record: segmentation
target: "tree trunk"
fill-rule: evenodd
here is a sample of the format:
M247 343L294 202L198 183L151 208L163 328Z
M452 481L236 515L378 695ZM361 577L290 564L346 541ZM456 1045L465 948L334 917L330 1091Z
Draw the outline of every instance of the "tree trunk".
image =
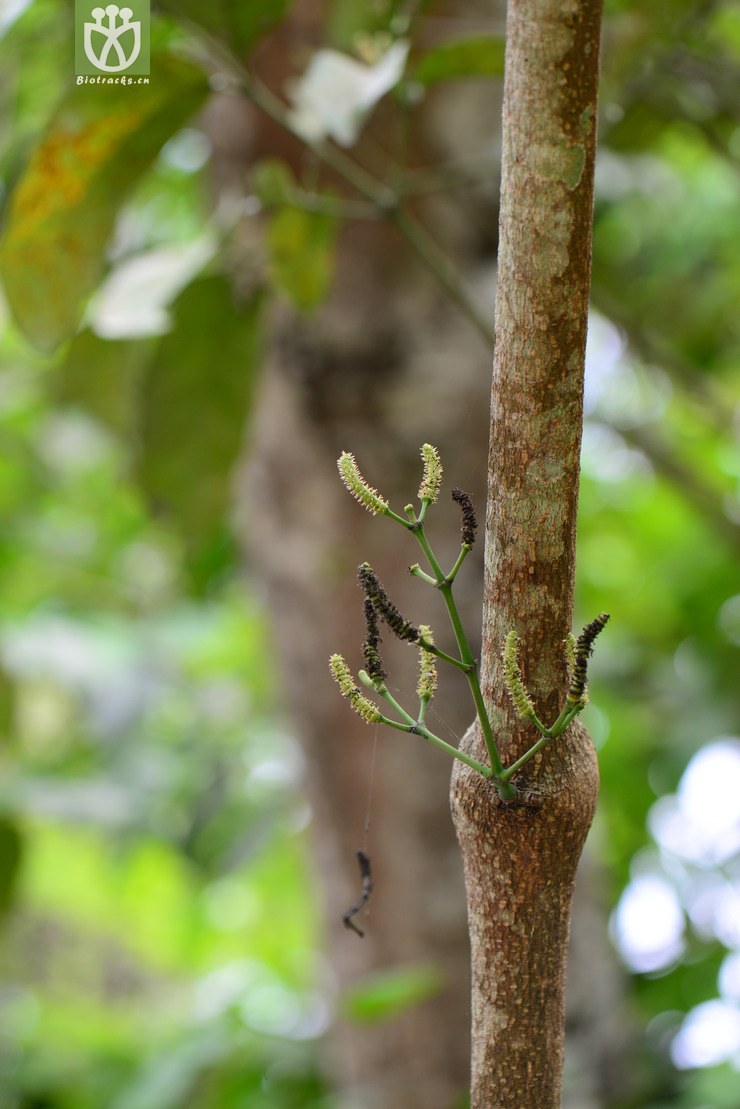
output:
M589 289L601 0L512 0L508 9L502 181L486 545L482 683L505 765L520 756L538 737L531 725L518 719L505 691L499 654L511 628L519 634L522 668L540 718L550 723L561 709L567 684L563 640L571 627L584 363ZM565 969L575 871L595 808L598 785L596 758L585 728L577 721L518 774L519 804L503 805L481 777L456 763L451 802L466 875L473 978L472 1106L550 1109L561 1104ZM481 759L486 753L476 728L469 729L463 747Z

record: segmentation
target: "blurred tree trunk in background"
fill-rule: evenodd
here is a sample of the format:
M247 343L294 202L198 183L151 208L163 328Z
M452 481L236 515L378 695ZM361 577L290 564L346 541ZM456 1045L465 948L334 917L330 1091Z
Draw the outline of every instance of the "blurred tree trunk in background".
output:
M442 629L441 614L405 569L415 557L403 532L363 513L339 483L335 461L342 448L355 451L364 468L397 506L413 498L419 481L418 447L425 437L438 444L457 481L466 486L474 474L479 505L486 447L484 399L487 361L480 343L422 275L404 289L403 273L392 271L399 244L373 226L346 234L335 292L320 319L298 325L284 318L269 362L251 447L246 538L252 567L266 585L291 710L306 752L310 793L314 804L318 879L327 908L328 944L340 990L374 972L427 964L441 975L442 991L406 1015L374 1026L345 1026L336 1043L334 1065L358 1106L447 1107L464 1093L468 1078L468 952L461 868L446 801L450 762L420 743L369 729L338 698L327 668L328 655L337 649L358 665L364 632L361 596L354 570L359 561L370 560L401 609ZM355 853L361 847L373 760L375 767L368 846L376 882L363 942L342 928L341 913L358 898L359 882ZM469 711L466 683L451 681L436 708L458 733ZM416 651L386 651L393 685L413 685ZM437 521L449 557L457 543L458 521L453 512L439 513ZM467 615L473 629L479 624L479 575L469 574Z
M343 229L332 294L318 315L298 319L288 308L275 313L260 401L253 417L243 488L243 534L251 572L262 582L273 621L289 711L306 754L308 791L313 805L317 887L326 910L326 945L331 954L332 987L339 995L372 974L422 966L439 975L439 991L404 1014L372 1025L341 1020L331 1039L329 1066L333 1079L355 1109L447 1109L464 1098L469 1082L469 954L461 863L448 809L449 760L420 742L381 730L376 738L337 695L328 673L328 655L339 650L356 670L364 631L362 596L353 571L365 559L375 567L394 601L415 621L430 622L444 646L443 610L405 569L417 557L404 532L363 512L344 490L336 473L336 459L343 448L355 452L364 474L397 508L415 497L420 475L419 445L426 440L438 445L448 475L447 490L458 484L471 493L482 515L485 498L491 351L390 228L375 222ZM477 190L426 199L419 214L457 264L483 313L493 317L497 212L496 196ZM218 192L242 191L250 161L277 155L297 168L307 156L292 140L234 98L221 98L212 108L207 125L215 148L214 168ZM491 103L492 85L461 86L452 123L448 90L437 114L433 98L410 158L423 165L481 149L497 157L499 105ZM584 1065L574 1109L602 1106L615 1043L597 1043L593 991L580 991L590 1006L589 1019L573 1021L589 1044L577 1056ZM299 8L259 60L271 88L282 89L299 44L316 39L310 24L317 13ZM344 929L340 916L360 894L355 852L361 847L371 856L375 883L362 941ZM476 551L458 580L459 604L474 639L480 626L482 551ZM436 710L459 737L470 719L468 684L452 675L435 700ZM452 562L458 549L459 510L451 503L437 505L431 527L437 552ZM385 644L391 685L415 682L416 652ZM383 142L382 113L359 148L359 159L372 166L376 141ZM249 270L259 247L245 222L240 265ZM601 945L605 921L597 910L598 928L583 931ZM371 778L371 827L367 844L363 837Z

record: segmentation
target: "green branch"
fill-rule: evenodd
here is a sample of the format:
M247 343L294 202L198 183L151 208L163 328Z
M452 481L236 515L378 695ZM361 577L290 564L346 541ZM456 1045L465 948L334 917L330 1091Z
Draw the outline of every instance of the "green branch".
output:
M427 539L422 522L418 522L411 530L425 554L434 575L438 589L444 600L460 653L460 661L464 666L480 725L495 777L500 778L503 767L480 686L476 661L469 646L452 591L452 584L442 570Z

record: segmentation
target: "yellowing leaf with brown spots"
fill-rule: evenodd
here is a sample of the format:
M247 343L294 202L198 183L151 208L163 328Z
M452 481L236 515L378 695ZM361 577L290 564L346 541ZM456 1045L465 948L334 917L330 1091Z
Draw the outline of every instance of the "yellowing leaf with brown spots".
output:
M99 280L104 264L104 251L122 203L168 139L196 111L207 93L207 84L201 72L179 61L154 55L150 85L85 85L73 87L32 156L11 197L4 238L0 247L0 269L7 297L16 322L32 343L49 352L76 331L85 300Z

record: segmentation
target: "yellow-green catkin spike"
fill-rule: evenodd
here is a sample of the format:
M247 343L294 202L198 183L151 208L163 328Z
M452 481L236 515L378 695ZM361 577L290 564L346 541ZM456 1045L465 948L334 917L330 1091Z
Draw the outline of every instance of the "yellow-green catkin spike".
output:
M417 687L417 693L421 701L428 702L433 697L437 687L437 676L436 657L429 651L420 648L419 657L419 677ZM434 644L434 639L431 627L424 625L419 625L419 631L422 639L429 643Z
M576 665L576 637L570 631L565 638L565 647L569 678L573 675Z
M353 454L345 451L340 456L336 463L342 480L349 492L369 511L373 514L387 514L389 507L388 502L363 478Z
M517 654L517 637L516 632L512 630L507 635L503 652L504 673L507 689L520 717L525 718L533 718L535 714L533 704L524 684L519 666Z
M433 503L437 500L441 486L443 474L443 469L437 448L426 442L421 448L420 452L423 463L423 474L418 493L419 499Z
M378 723L381 719L381 713L360 691L355 684L350 671L345 661L341 655L335 654L330 657L329 664L332 675L339 686L341 692L350 702L356 713L369 724Z

